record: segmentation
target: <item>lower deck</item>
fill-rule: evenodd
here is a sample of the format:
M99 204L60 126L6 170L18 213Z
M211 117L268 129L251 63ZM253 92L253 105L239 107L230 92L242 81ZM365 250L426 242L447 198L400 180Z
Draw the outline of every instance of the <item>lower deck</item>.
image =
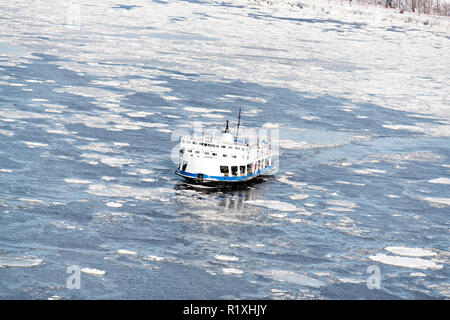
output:
M197 182L205 183L212 182L242 182L249 181L259 176L266 175L273 171L276 168L272 166L268 166L255 172L251 172L247 175L235 176L223 176L225 175L217 176L209 175L201 173L192 173L180 170L180 169L176 170L175 173L180 176L190 180L194 180Z

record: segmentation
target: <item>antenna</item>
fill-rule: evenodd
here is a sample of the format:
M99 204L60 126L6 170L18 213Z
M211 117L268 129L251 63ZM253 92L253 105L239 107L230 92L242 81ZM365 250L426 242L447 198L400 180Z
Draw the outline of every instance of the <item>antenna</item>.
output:
M241 110L241 106L239 109L238 121L237 128L236 141L238 138L240 124Z
M226 127L224 133L228 133L229 131L229 122L230 121L226 120Z

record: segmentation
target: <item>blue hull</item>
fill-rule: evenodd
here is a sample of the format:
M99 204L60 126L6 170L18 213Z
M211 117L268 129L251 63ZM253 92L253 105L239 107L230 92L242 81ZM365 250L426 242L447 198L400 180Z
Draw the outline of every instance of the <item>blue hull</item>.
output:
M192 182L208 184L213 183L211 184L217 183L221 184L238 183L242 183L250 181L258 177L266 175L275 169L272 165L263 169L245 176L210 176L205 174L197 173L190 173L185 171L177 170L176 169L175 174L187 179Z

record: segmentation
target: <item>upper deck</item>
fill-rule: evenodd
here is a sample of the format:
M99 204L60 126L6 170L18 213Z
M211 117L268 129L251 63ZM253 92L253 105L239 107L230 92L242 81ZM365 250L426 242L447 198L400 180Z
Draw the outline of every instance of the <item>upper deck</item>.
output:
M237 139L230 134L219 136L204 136L200 137L184 136L180 137L180 153L186 155L196 155L197 157L210 158L218 157L223 158L247 160L250 159L256 159L266 157L270 155L269 145L267 142L263 142L252 144L250 143L249 139Z

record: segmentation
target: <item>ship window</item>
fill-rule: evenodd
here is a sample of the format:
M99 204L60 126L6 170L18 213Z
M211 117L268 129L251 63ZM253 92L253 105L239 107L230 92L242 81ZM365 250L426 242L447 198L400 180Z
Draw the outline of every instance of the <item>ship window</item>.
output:
M223 175L224 173L224 176L228 176L229 170L228 166L220 166L220 171Z
M227 157L227 154L223 154L223 157Z
M217 156L217 153L212 153L213 156Z
M182 154L184 154L184 149L180 149L179 153Z
M228 146L229 149L232 149L232 146Z
M195 145L198 143L194 141L192 143Z
M247 167L243 166L240 166L240 174L241 176L245 175L245 168Z
M232 158L236 158L236 155L232 155Z
M182 171L186 171L187 164L188 163L184 161L183 163L182 170Z
M247 174L248 174L252 171L251 168L252 170L252 165L251 164L247 164Z
M196 149L195 153L198 154L201 152L197 150Z
M192 150L188 150L188 152L192 153Z
M237 176L238 168L237 166L231 166L231 170L232 176Z
M240 150L240 148L239 147L235 147L236 150Z
M209 152L205 152L205 155L209 155Z
M180 141L183 143L185 143L185 140L183 139Z
M227 147L222 145L222 146L220 147L225 148Z

